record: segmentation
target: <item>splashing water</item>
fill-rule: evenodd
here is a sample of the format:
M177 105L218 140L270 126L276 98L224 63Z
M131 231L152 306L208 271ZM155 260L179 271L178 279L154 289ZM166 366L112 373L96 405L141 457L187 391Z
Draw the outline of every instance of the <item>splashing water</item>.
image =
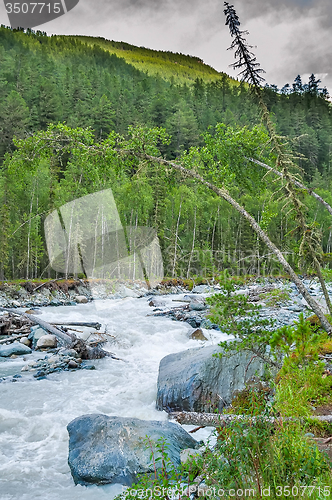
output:
M202 343L188 339L187 333L191 328L187 323L175 322L165 317L146 317L152 310L146 299L125 298L127 299L98 301L98 310L93 303L71 307L45 308L41 317L47 321L99 321L115 339L107 348L116 354L122 361L105 358L90 362L96 366L96 371L83 370L50 374L45 380L20 379L17 383L0 383L0 500L98 500L109 499L123 490L120 485L82 487L74 485L68 464L68 435L66 427L69 422L80 415L91 413L101 413L114 416L135 417L147 420L167 420L167 413L155 410L159 362L167 354L198 346ZM0 376L19 372L24 362L19 358L0 362ZM209 341L204 344L216 344L226 337L219 332L203 330ZM163 298L168 307L178 305L172 300L184 297L171 295ZM25 358L37 357L35 353ZM196 435L197 440L205 436Z

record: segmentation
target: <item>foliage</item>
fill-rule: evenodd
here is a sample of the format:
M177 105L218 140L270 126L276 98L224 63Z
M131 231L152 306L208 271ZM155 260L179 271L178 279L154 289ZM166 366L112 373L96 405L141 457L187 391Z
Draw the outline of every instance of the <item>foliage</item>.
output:
M1 239L0 274L3 279L40 276L46 268L51 278L55 274L49 270L42 223L49 212L76 197L112 186L124 226L136 223L157 228L168 276L215 276L226 268L233 275L280 273L280 266L256 238L248 224L224 202L192 180L184 179L178 174L131 156L120 156L112 150L121 147L178 160L185 166L199 172L205 179L227 189L255 218L296 269L299 264L297 256L301 242L292 215L282 210L283 202L272 195L276 188L269 177L245 158L252 157L271 163L276 158L268 152L266 131L259 123L258 105L249 97L247 84L234 85L224 74L218 82L209 80L209 70L196 58L161 52L157 58L174 67L185 66L192 75L192 85L183 85L165 79L161 69L159 77L145 74L109 51L114 49L123 55L155 57L152 51L98 39L52 36L41 33L17 31L2 27L0 31L0 78L1 100L0 127L4 141L0 146L0 157L7 153L0 175L1 219L4 229ZM274 113L277 131L292 138L300 134L302 139L294 145L304 155L299 161L307 178L319 183L323 197L330 200L329 145L331 118L328 103L318 93L295 90L287 94L278 94L270 88L262 89L268 109ZM324 251L327 255L331 244L329 216L308 199L308 220L318 225ZM201 68L205 76L197 80L196 69ZM177 244L173 240L178 223ZM185 182L187 190L179 189Z
M265 399L256 396L251 392L251 408L250 415L255 415L255 422L250 425L243 421L237 421L217 430L217 444L212 448L206 447L204 453L191 458L186 464L179 466L171 463L168 457L166 443L160 439L154 450L148 438L147 443L151 450L151 468L154 473L140 474L137 478L137 483L124 492L119 498L131 496L168 499L173 498L179 499L187 498L190 493L211 498L219 498L235 491L241 497L245 490L253 499L267 496L272 499L288 497L291 493L306 499L311 498L311 493L315 491L315 498L324 498L331 488L330 467L327 459L305 435L305 431L298 422L287 422L274 423L265 418L274 415L272 407L267 407Z
M260 316L261 306L249 302L249 297L236 291L234 283L228 280L226 273L224 279L221 283L221 293L215 294L205 300L211 307L209 317L213 323L216 323L223 332L233 337L235 340L225 341L220 343L224 353L230 353L234 351L248 350L260 357L264 360L278 366L278 358L280 354L279 350L275 350L271 351L270 340L274 334L273 331L274 321L271 319L265 319Z
M275 288L275 289L265 293L262 299L266 305L266 306L270 307L274 307L280 303L288 301L290 297L289 295L289 291L284 289Z

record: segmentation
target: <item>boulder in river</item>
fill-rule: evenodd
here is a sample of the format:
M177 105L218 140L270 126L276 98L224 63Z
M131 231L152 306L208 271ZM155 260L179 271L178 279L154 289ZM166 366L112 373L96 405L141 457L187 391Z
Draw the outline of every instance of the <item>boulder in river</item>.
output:
M208 340L205 336L202 330L200 329L196 329L188 333L189 338L196 340L208 341L206 340Z
M48 334L40 337L37 342L36 347L38 349L51 349L57 347L57 339L55 335Z
M68 461L75 484L87 485L93 483L97 484L118 483L129 486L134 482L137 474L154 471L150 460L151 450L146 440L147 435L155 451L155 443L161 438L167 442L168 448L167 452L170 459L176 466L180 464L180 451L187 448L197 448L200 444L188 434L182 427L177 424L166 421L146 421L135 418L111 417L100 414L89 414L78 417L67 425L69 436L69 456ZM155 464L159 467L160 461ZM160 455L156 453L155 458Z
M27 338L29 337L23 337L21 338L20 339L20 343L25 345L29 347L30 347L32 342L30 342L32 341Z
M189 305L189 309L192 311L202 311L207 309L206 305L200 301L192 300Z
M4 345L0 346L0 357L8 357L12 355L24 355L29 354L33 351L29 347L19 342L15 342L9 345Z
M214 291L214 290L211 286L207 285L196 285L192 290L193 293L199 293L197 294L205 293L209 293Z
M159 368L157 400L157 409L170 411L210 412L216 409L220 410L230 404L235 394L245 388L246 383L255 375L262 376L264 371L264 363L257 358L252 359L252 354L243 352L237 353L220 358L212 356L223 351L217 346L204 346L168 355L161 360Z
M28 339L32 341L32 345L35 350L38 341L41 337L47 335L48 332L41 327L37 325L30 327L31 332L28 337Z
M75 301L79 304L83 304L88 303L88 300L86 296L80 295L75 297Z

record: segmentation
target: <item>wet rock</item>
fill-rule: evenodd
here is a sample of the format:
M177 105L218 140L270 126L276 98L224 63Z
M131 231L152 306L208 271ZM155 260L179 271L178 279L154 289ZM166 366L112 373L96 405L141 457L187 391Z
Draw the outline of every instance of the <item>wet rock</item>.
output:
M81 304L89 303L88 302L88 300L86 296L80 295L78 296L76 296L75 299L76 303Z
M50 303L51 306L53 306L57 307L62 305L62 301L59 301L61 300L54 298L56 299L53 299Z
M71 422L67 427L69 435L69 456L68 461L75 484L87 485L93 483L97 484L118 483L129 486L134 482L137 474L154 471L151 461L151 449L146 443L146 436L149 436L152 446L161 438L166 439L168 447L167 452L172 462L176 465L180 465L180 453L182 449L190 448L195 449L200 445L179 425L163 421L145 421L133 418L110 417L100 414L82 415ZM156 461L156 466L161 468L161 461ZM160 455L157 452L155 459Z
M216 408L220 410L231 403L234 392L243 390L247 381L251 379L256 373L260 376L264 373L264 364L256 357L251 363L252 355L248 353L237 353L220 359L212 355L222 352L219 346L208 346L188 350L168 355L161 360L159 367L157 401L156 405L159 410L210 412Z
M149 306L152 307L163 307L167 304L165 302L157 298L152 299L149 303Z
M71 349L61 348L58 352L59 355L64 356L74 357L73 358L80 356L79 355L74 349Z
M12 307L21 307L21 303L19 301L15 300L13 300L12 303Z
M118 290L116 294L115 293L115 298L126 298L128 297L133 298L137 298L141 295L140 294L123 285L121 285Z
M30 347L32 343L31 340L28 339L28 337L23 337L20 339L20 343L29 347Z
M302 312L304 308L303 307L302 305L298 304L294 304L292 305L287 307L288 310L295 312Z
M25 311L25 314L35 315L39 315L43 313L38 309L29 309Z
M214 289L208 285L198 285L194 287L192 291L194 293L209 293L214 291Z
M215 325L208 319L204 319L201 323L201 328L209 329L213 329Z
M37 342L36 347L38 349L51 349L56 347L57 345L57 339L55 335L53 335L48 334L40 337Z
M193 311L202 311L206 309L207 308L205 304L201 302L194 300L192 300L189 305L189 309Z
M201 316L200 316L194 311L184 315L184 318L186 322L190 324L193 328L197 328L201 326L202 320Z
M188 462L191 458L200 456L201 455L202 455L205 450L205 447L203 447L199 449L188 448L180 451L180 459L182 464L184 464Z
M34 326L30 328L31 332L28 337L28 339L32 341L32 346L35 350L38 341L41 337L47 335L47 332L42 327L38 326Z
M195 330L189 334L189 338L196 340L206 341L208 340L205 336L202 330L201 329L197 329Z
M48 355L43 358L36 361L31 361L21 369L21 372L31 372L35 378L40 379L40 377L44 378L48 375L52 373L60 372L67 369L75 370L83 368L86 368L86 366L81 366L79 362L72 357L66 355L56 354L51 354L53 355Z
M29 354L32 352L31 348L19 342L15 342L9 345L4 345L0 346L0 357L9 357L13 355L22 355Z

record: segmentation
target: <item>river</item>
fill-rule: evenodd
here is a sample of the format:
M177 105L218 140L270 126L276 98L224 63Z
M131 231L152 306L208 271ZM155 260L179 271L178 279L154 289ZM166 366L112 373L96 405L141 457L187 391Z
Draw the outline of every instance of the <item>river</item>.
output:
M151 420L167 420L166 413L155 410L159 361L166 355L203 344L188 338L187 333L191 328L187 323L177 322L165 317L148 317L152 310L146 297L138 299L132 298L100 301L75 306L42 308L41 318L47 321L99 321L116 340L106 347L124 361L119 361L108 358L90 362L96 366L96 370L79 370L75 372L64 372L51 374L45 380L33 380L24 376L15 383L0 383L0 500L108 500L123 489L118 485L82 487L74 485L68 464L68 435L66 427L69 422L80 415L91 413L101 413L112 416L125 416ZM18 358L0 362L0 376L18 373L25 362ZM205 344L216 344L226 337L218 331L203 330L209 340ZM161 298L169 306L181 305L173 301L184 296L169 295ZM206 438L208 430L195 434L197 439ZM25 359L37 358L41 356L34 353Z

